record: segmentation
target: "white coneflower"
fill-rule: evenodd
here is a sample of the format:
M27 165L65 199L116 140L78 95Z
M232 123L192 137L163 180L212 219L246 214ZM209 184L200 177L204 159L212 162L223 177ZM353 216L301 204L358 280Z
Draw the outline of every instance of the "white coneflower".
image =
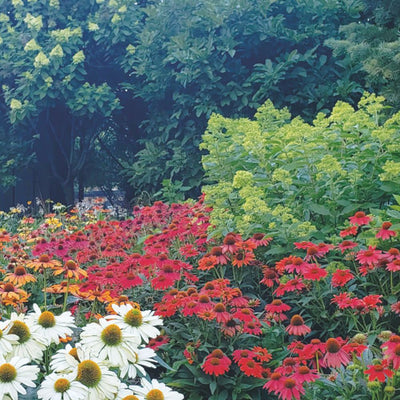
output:
M13 344L13 355L28 359L34 361L38 361L42 358L43 352L46 348L46 339L40 336L36 329L35 325L27 321L24 314L17 315L16 313L11 313L11 325L8 333L19 336L16 344Z
M121 382L117 393L114 399L115 400L137 400L137 396L133 396L133 391L130 389L128 387L125 383Z
M19 338L17 335L8 333L12 324L11 324L9 320L5 321L0 321L0 354L4 357L12 352L12 345L14 345L18 344L18 340Z
M85 400L104 400L113 399L118 392L120 384L121 383L117 376L114 372L109 370L104 361L95 358L78 344L77 345L77 356L78 360L73 356L69 354L65 357L69 358L71 364L74 365L74 371L76 374L76 380L87 387L87 396Z
M83 400L86 398L88 391L87 387L75 380L76 378L76 373L68 374L62 374L52 373L45 378L40 387L37 393L39 399L46 400Z
M140 336L146 344L150 338L156 338L160 333L159 329L155 327L163 325L161 318L154 315L154 312L149 310L142 311L129 304L124 304L120 305L114 304L112 306L117 315L109 315L104 318L111 320L129 333L131 334Z
M65 348L59 349L52 357L50 363L50 367L54 372L65 373L71 372L75 368L76 364L79 360L76 347L72 347L70 344L66 344ZM71 361L71 355L75 360L76 362Z
M178 392L174 391L168 387L164 384L154 379L150 382L143 378L141 380L141 386L129 386L134 392L137 396L139 400L183 400L184 396Z
M131 334L121 329L118 325L111 321L102 318L96 323L92 323L85 326L81 333L81 344L84 349L87 350L101 360L108 360L112 366L121 366L127 364L129 360L133 362L137 359L135 353L140 343L140 338L136 335Z
M0 399L4 399L8 396L13 400L18 400L18 394L26 394L26 390L23 386L35 387L35 383L32 381L36 380L39 370L38 366L26 365L30 362L29 358L13 357L10 361L6 362L4 360L0 361Z
M156 368L157 361L153 359L156 355L155 351L150 348L142 348L137 350L136 354L136 358L135 362L129 362L129 364L125 364L124 366L120 366L120 376L123 378L127 376L130 378L136 378L138 370L142 375L146 375L145 368Z
M73 329L77 327L74 322L74 318L69 310L60 315L56 315L49 311L41 311L38 305L34 303L33 307L34 311L27 315L27 320L37 325L36 331L45 338L47 346L52 343L58 344L60 338L65 339L67 335L73 335Z

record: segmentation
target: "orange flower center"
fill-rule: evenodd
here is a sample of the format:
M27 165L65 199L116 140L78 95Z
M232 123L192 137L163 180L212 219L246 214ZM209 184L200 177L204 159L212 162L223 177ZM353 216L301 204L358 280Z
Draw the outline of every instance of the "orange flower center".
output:
M284 382L284 384L285 388L290 389L294 388L296 386L296 382L295 380L291 378L287 378Z
M0 382L5 383L9 383L13 381L16 377L17 376L17 372L14 366L8 363L6 363L0 366Z
M23 276L27 273L26 272L25 268L21 266L17 266L16 268L15 266L14 274L17 276Z
M42 254L39 258L39 262L44 263L48 263L50 260L49 256L46 254Z
M146 394L145 399L146 400L163 400L165 399L164 395L161 390L157 389L152 389Z
M50 328L55 326L56 322L55 317L53 313L49 311L43 311L38 320L39 325L40 325L45 328Z
M357 212L356 212L354 216L357 218L361 218L365 217L365 213L361 211Z
M67 391L70 387L70 382L69 380L64 378L59 378L61 379L57 379L54 384L54 390L59 393L63 393Z
M304 375L308 374L310 371L310 369L306 366L300 366L298 369L299 374Z

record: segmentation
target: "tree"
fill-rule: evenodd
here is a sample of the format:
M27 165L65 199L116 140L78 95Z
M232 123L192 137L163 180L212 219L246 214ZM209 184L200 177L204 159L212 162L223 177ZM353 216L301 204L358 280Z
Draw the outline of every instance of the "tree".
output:
M340 25L355 20L359 15L359 7L355 1L309 0L300 2L293 0L197 0L171 0L148 7L146 23L140 32L138 44L132 58L132 87L136 96L140 96L148 105L149 113L144 125L146 139L128 173L137 189L153 191L164 179L181 181L187 187L198 186L202 176L197 147L211 113L218 112L228 116L250 116L267 98L271 98L278 106L288 105L293 113L309 117L320 111L331 107L338 98L345 98L350 101L358 99L362 91L353 74L356 70L349 70L345 64L339 65L324 42L327 38L336 36Z
M0 51L2 55L0 62L0 79L7 108L7 115L15 133L25 131L29 137L35 139L34 147L37 170L43 192L54 200L69 204L74 203L74 183L84 169L87 158L98 135L109 127L112 119L121 106L120 97L125 93L121 85L127 77L122 68L121 63L127 52L132 51L138 25L144 16L138 3L125 0L98 1L54 0L33 0L26 2L22 0L0 0Z
M334 49L334 54L339 58L349 57L352 63L360 65L364 73L365 87L372 91L382 94L387 98L389 104L394 106L393 110L400 110L400 76L399 72L400 66L400 39L398 30L400 25L400 3L395 0L385 0L378 2L371 0L362 0L363 10L359 21L344 25L340 27L341 37L329 39L326 43Z

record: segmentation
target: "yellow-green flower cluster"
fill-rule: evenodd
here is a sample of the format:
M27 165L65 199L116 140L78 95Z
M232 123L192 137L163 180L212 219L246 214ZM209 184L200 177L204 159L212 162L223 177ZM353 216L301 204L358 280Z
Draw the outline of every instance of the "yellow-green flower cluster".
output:
M379 175L380 179L383 181L399 181L400 173L400 162L391 161L387 161L383 166L382 168L384 172Z

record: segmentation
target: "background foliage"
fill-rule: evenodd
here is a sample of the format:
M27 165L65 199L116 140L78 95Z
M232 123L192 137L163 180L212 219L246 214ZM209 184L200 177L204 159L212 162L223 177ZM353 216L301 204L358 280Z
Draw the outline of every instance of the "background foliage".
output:
M198 194L203 175L198 147L210 116L215 112L230 117L250 117L269 98L278 107L287 106L293 115L300 115L308 122L320 111L327 111L340 99L355 105L364 89L384 94L397 111L398 78L397 47L398 7L394 1L373 2L369 0L310 0L299 2L294 0L164 1L89 0L85 2L48 0L0 0L0 73L2 116L0 124L5 136L0 141L24 156L24 163L17 163L12 151L4 151L3 165L13 165L2 187L12 187L17 181L22 188L27 181L24 164L37 175L37 194L71 204L78 193L81 199L85 188L95 185L110 188L116 186L126 190L128 199L135 197L144 200L153 196L171 200ZM19 200L24 201L33 194L22 192Z

